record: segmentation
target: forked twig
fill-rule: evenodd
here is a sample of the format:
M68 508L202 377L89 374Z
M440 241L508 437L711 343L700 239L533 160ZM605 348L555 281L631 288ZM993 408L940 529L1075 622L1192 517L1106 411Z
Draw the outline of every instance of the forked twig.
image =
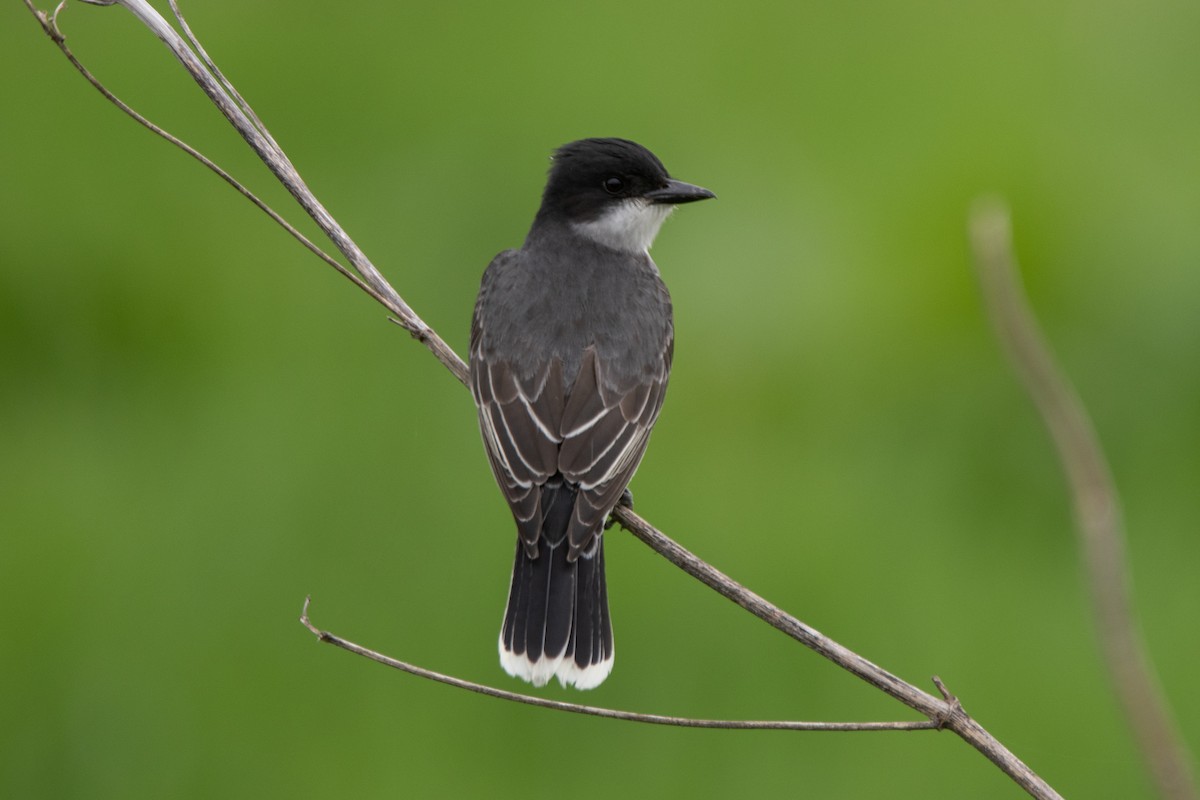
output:
M53 13L48 15L36 9L29 0L25 0L26 5L38 20L47 34L58 46L68 60L85 79L110 102L141 125L183 151L209 169L267 215L311 252L369 294L369 289L358 276L326 253L273 209L225 170L192 146L151 121L124 102L99 81L76 57L65 43L65 39L57 24L57 18L66 6L66 0L62 0ZM110 5L114 3L97 0L81 0L94 5Z
M204 58L193 51L186 40L145 0L80 0L86 4L106 6L118 5L128 11L148 28L172 53L202 90L304 210L350 263L359 279L354 282L390 311L400 325L431 351L464 386L467 380L467 365L413 310L384 278L369 259L307 186L291 161L271 136L240 95L227 89L204 63ZM23 0L51 38L65 51L65 41L51 19L35 9L30 0Z
M677 544L627 508L619 508L615 516L624 527L674 564L761 619L927 717L928 723L876 723L904 729L946 728L954 732L986 756L1032 796L1048 800L1061 796L973 719L939 682L940 698L924 692L841 645L743 587ZM98 5L119 5L127 9L163 41L206 94L349 261L361 280L355 282L389 310L396 320L428 348L464 384L468 373L464 362L406 304L304 184L297 171L239 95L217 72L207 56L197 56L184 40L145 0L82 0ZM483 687L396 661L315 628L304 615L302 621L319 639L408 672L481 693L551 708L648 722L713 727L731 724L708 720L668 723L669 718L564 704ZM747 722L739 725L815 730L863 730L860 723L789 723ZM25 0L48 34L66 52L65 44L55 25Z
M841 722L807 721L716 720L646 714L564 702L503 690L436 672L382 654L315 627L309 619L308 610L311 598L306 598L300 620L302 624L320 640L395 669L417 676L491 697L561 711L643 723L682 727L751 730L844 731L906 731L936 729L940 725L933 721Z

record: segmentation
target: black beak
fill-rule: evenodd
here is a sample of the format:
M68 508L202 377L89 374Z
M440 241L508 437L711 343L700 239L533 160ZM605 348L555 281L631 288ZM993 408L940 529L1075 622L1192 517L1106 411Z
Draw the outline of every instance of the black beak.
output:
M677 205L717 197L714 193L707 189L673 179L669 179L664 187L647 192L642 196L648 201L655 204Z

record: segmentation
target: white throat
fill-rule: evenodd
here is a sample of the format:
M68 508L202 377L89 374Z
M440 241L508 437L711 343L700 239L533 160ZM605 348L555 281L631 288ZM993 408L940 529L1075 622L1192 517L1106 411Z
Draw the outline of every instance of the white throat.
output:
M675 206L651 203L631 197L614 206L596 220L580 223L572 223L572 228L582 235L600 244L617 250L638 253L647 252L663 223L674 210Z

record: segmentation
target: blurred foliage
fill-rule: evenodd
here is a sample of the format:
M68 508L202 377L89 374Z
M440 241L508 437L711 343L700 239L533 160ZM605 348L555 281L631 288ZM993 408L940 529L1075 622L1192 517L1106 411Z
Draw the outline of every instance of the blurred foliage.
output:
M415 308L462 353L478 276L494 252L520 243L538 200L549 150L581 135L627 135L653 148L677 176L713 188L721 199L678 212L654 249L677 307L677 366L663 418L634 487L640 511L695 552L830 635L914 683L939 673L974 715L1066 796L1136 798L1149 791L1098 661L1061 477L1048 440L989 336L968 264L963 220L971 198L990 190L1010 198L1027 285L1052 343L1091 409L1124 496L1136 596L1163 683L1192 748L1199 746L1200 554L1200 8L1194 2L812 3L330 3L188 3L189 22L295 160L311 186ZM405 677L318 645L295 621L307 592L317 625L428 667L516 689L495 661L514 532L485 466L468 394L364 296L313 259L210 174L112 109L68 66L19 3L5 3L0 28L0 602L0 797L561 797L1021 797L1016 786L950 735L730 733L632 726L497 703ZM612 533L608 566L619 657L610 681L586 696L550 687L545 695L665 714L798 719L910 719L906 710L728 605L620 532ZM74 50L118 94L234 171L294 219L301 216L162 48L123 11L71 4L61 20Z

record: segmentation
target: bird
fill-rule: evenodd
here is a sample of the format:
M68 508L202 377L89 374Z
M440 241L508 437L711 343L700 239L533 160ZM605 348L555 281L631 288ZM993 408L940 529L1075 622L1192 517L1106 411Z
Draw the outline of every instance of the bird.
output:
M610 675L614 653L605 574L603 535L610 514L619 502L632 503L627 487L641 460L664 399L673 358L674 332L671 298L648 251L663 223L678 205L716 197L710 190L674 179L651 150L625 138L588 138L566 144L554 151L540 206L521 248L500 252L484 271L472 318L469 355L470 384L489 465L515 521L518 540L499 642L500 665L508 674L542 687L555 676L565 688L594 689Z

